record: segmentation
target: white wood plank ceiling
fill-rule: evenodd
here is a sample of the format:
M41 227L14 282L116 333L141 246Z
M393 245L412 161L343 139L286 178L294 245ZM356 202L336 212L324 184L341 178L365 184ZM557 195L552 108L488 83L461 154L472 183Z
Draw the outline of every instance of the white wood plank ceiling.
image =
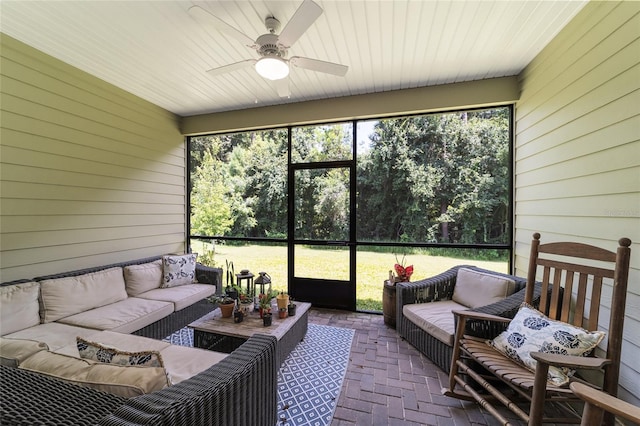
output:
M0 4L0 31L44 52L181 116L327 98L506 76L518 74L584 6L585 1L496 1L314 0L325 11L289 50L289 56L301 56L349 65L345 78L293 67L290 76L290 97L279 97L273 82L263 79L250 67L217 76L206 74L207 70L239 61L259 58L257 53L220 30L197 21L187 10L196 4L253 39L266 32L264 21L267 16L276 17L284 27L303 0L288 1L179 1L24 1L3 0Z

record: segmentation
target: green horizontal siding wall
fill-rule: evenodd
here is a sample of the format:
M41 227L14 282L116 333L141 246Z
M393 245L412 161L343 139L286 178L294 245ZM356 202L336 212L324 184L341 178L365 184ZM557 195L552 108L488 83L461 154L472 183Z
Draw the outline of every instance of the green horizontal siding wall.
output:
M179 130L179 117L7 36L2 33L0 53L1 126L0 135L0 280L5 281L171 252L183 252L185 237L185 154L184 139Z
M590 2L526 68L520 75L521 97L516 106L515 186L516 270L523 277L528 265L529 246L533 232L541 232L543 241L573 240L592 244L615 250L619 237L630 237L633 243L620 381L620 396L636 405L640 404L640 366L637 355L640 350L640 69L640 2ZM608 317L612 288L604 288L602 309ZM607 331L608 319L599 328Z

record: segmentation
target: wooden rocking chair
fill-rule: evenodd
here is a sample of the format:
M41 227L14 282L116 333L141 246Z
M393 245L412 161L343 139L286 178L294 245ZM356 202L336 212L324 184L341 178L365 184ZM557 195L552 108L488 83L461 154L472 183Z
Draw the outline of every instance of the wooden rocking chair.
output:
M537 273L540 267L543 291L537 314L545 314L551 321L541 321L571 328L570 324L594 332L598 325L603 279L611 280L613 287L605 357L570 355L538 351L528 353L536 360L535 373L491 346L484 340L464 335L466 320L481 319L509 323L511 319L466 311L456 311L457 323L448 388L443 388L443 394L461 399L476 401L504 425L513 424L492 404L498 401L530 425L539 425L544 422L563 423L581 423L575 410L567 409L557 417L544 417L544 410L552 402L560 408L568 408L564 403L580 400L567 384L559 385L548 379L549 368L558 367L582 371L597 370L603 375L601 389L614 397L617 393L631 242L628 238L620 238L617 253L581 243L567 242L540 244L540 234L534 233L532 243L525 298L525 302L531 304ZM606 414L604 424L613 425L613 415ZM540 338L542 333L533 334L523 339L532 341ZM588 383L576 374L569 380ZM521 341L514 337L516 347Z

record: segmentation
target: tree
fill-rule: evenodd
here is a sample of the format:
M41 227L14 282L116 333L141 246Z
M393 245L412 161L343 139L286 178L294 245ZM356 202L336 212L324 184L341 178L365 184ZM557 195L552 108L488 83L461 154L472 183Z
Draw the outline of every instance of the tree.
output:
M191 191L191 234L200 235L223 235L230 229L233 222L231 215L231 207L225 196L225 187L222 175L222 162L215 157L216 145L210 145L208 149L203 151L202 161L196 170L192 179L193 187Z

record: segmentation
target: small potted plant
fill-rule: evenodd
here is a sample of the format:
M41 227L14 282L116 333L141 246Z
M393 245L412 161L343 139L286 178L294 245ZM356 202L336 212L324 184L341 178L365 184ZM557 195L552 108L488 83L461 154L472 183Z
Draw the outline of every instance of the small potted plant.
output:
M295 316L296 310L296 305L293 300L294 299L290 297L290 298L288 306L288 316Z
M266 293L261 293L259 296L259 307L260 317L262 318L264 313L269 312L270 314L271 308L271 301L278 293L272 290L271 290Z
M240 310L243 312L245 316L249 315L254 309L254 306L253 299L249 296L243 292L241 293L240 293L238 298L240 302Z
M268 312L263 312L262 316L263 322L263 326L267 327L272 325L272 315L270 311Z
M285 307L283 308L279 308L278 314L279 312L279 318L281 319L285 319L287 316L287 308Z
M210 303L218 305L221 311L223 318L230 318L233 314L235 306L235 301L230 297L226 295L215 295L207 298Z

